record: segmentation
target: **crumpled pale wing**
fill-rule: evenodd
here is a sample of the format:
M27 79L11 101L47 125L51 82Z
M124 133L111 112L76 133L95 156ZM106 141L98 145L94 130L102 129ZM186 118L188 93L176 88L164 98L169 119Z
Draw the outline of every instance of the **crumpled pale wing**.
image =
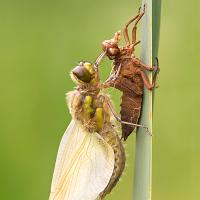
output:
M114 167L114 153L110 145L109 145L96 133L90 133L83 129L83 128L79 121L75 120L72 120L64 134L59 147L55 168L51 188L51 192L49 200L93 200L97 199L99 194L104 190L108 183L112 175Z

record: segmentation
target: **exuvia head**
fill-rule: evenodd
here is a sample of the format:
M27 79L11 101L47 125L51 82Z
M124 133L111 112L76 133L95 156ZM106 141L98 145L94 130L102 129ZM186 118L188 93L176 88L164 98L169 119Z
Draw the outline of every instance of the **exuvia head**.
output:
M120 50L118 46L119 40L120 42L121 32L119 31L117 32L116 32L113 38L109 40L106 40L102 42L102 47L103 51L105 51L107 56L111 59L114 59L116 55L117 56L120 52Z
M77 66L72 70L71 74L72 80L73 80L77 83L83 84L84 83L88 84L93 82L96 78L95 73L96 75L95 70L92 64L92 63L85 61L81 61L78 66Z

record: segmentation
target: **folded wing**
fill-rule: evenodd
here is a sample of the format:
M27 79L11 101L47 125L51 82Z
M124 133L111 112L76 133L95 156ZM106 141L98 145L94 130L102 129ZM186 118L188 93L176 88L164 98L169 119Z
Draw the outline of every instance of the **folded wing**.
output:
M114 154L111 146L106 143L97 133L91 133L86 131L83 127L80 122L76 120L72 120L70 124L64 134L59 147L55 168L51 188L51 192L49 200L95 200L99 198L99 194L104 190L108 183L112 175L114 167Z

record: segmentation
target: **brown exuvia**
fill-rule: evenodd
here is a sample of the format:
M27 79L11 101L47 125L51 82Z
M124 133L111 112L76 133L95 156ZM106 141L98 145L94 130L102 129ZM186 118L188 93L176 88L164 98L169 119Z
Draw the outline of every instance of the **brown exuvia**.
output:
M139 8L139 11L137 15L126 24L124 30L123 28L123 33L126 45L120 48L118 44L120 40L121 35L120 31L116 32L112 39L103 41L102 44L103 51L105 52L107 57L111 60L113 60L113 66L112 73L105 83L103 85L104 88L110 87L114 87L118 89L123 93L122 97L121 110L121 120L126 122L135 124L135 126L130 125L122 122L122 137L125 141L134 129L136 129L140 117L143 95L144 85L148 90L152 90L155 86L156 77L159 70L159 66L153 66L153 67L146 65L139 59L135 57L134 53L135 47L140 41L136 42L136 33L137 25L140 20L145 13L145 8L141 13ZM145 70L151 71L155 71L153 78L152 85L150 82L148 77L145 72ZM134 25L132 31L132 41L130 41L128 33L128 26L134 21Z

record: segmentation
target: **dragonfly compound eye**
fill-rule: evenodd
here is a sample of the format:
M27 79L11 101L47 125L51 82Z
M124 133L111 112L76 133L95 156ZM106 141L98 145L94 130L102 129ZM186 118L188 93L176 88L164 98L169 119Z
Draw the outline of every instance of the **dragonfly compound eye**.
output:
M72 71L72 74L77 78L75 79L82 81L86 83L89 83L90 82L92 78L92 74L83 66L79 66L75 67Z

